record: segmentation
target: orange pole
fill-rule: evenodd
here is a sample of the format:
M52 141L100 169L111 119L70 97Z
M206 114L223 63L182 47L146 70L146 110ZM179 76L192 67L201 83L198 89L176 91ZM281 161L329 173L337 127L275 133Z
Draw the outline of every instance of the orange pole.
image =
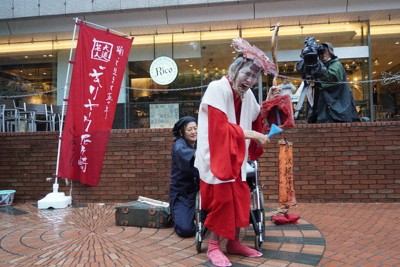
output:
M278 199L279 209L287 211L292 207L297 205L295 194L293 179L293 147L292 143L285 140L279 140L279 161L278 166L279 188Z

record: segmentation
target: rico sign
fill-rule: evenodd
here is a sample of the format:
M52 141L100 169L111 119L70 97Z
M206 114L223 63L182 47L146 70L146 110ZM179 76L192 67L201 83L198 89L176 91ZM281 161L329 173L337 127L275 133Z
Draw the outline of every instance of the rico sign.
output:
M158 84L162 85L166 85L172 83L175 79L176 78L178 73L178 69L176 64L174 60L168 57L164 56L155 59L152 63L150 67L150 75L153 80Z

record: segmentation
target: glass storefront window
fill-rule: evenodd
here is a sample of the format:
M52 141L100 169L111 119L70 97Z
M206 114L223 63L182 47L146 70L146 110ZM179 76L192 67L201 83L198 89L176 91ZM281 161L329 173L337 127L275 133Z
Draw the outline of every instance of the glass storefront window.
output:
M187 115L196 116L201 97L202 83L203 74L202 70L200 33L195 34L191 33L187 34L182 33L167 36L156 36L153 40L154 44L151 50L148 46L133 48L131 53L133 61L128 64L129 87L127 93L126 109L129 128L150 127L150 114L149 105L156 103L161 104L179 104L179 117ZM178 75L174 81L168 85L160 85L156 83L151 79L149 71L152 61L159 56L167 56L173 59L177 65L178 69ZM147 57L143 55L144 47L147 49Z
M32 103L39 103L54 104L56 100L56 81L55 77L57 72L57 55L52 51L40 51L36 52L14 53L0 54L0 95L14 98L18 104L22 106L23 102Z
M373 84L374 114L376 120L400 120L400 36L400 25L386 25L384 26L371 26L371 62L372 76L375 81Z
M194 108L183 108L184 112L179 115L195 115L201 99L200 91L193 92L184 88L201 87L203 92L210 82L218 79L227 74L230 63L238 54L231 48L231 40L237 36L241 36L252 44L265 51L271 59L271 41L272 29L266 28L243 29L224 31L214 31L188 34L160 35L153 36L153 49L149 43L146 51L151 52L148 60L131 62L129 66L129 82L134 91L129 93L129 105L136 107L128 113L141 118L130 120L131 127L148 127L148 107L143 107L152 103L191 103ZM279 31L277 52L280 75L289 77L292 83L298 88L302 82L301 75L295 68L296 64L300 59L300 53L304 46L304 37L313 36L317 43L324 42L331 42L339 52L349 47L358 47L367 45L367 34L368 24L364 22L358 23L338 23L281 27ZM360 115L365 116L369 115L368 101L369 101L368 85L359 81L369 79L367 55L358 55L354 53L350 56L345 55L341 61L345 67L348 77L348 81L356 99ZM162 55L172 57L178 65L179 71L178 78L168 86L159 86L152 81L148 73L149 67L153 59ZM268 88L272 85L272 76L263 76L260 87L258 83L252 90L260 102L266 98ZM150 89L167 89L163 91L154 91Z
M201 54L202 68L201 70L203 79L202 82L203 85L208 85L211 81L219 79L223 76L228 75L229 66L237 54L231 46L231 42L233 38L239 36L239 31L223 31L219 32L217 31L212 33L202 33L202 37L201 44L202 49Z
M197 114L201 96L209 83L227 74L230 63L238 55L231 47L231 39L240 36L266 52L267 56L271 58L271 37L272 31L269 27L240 29L229 30L146 35L135 37L129 61L126 80L125 101L115 118L120 122L114 124L114 128L128 128L149 127L149 105L153 103L179 103L180 116ZM348 81L355 97L360 116L379 119L398 119L400 115L399 108L400 104L399 81L395 78L400 71L400 25L369 26L368 22L353 22L351 23L329 23L323 24L282 26L279 31L277 56L279 63L280 75L289 77L292 83L298 88L301 83L301 73L296 72L295 65L300 59L300 54L304 44L305 37L313 36L317 42L331 42L347 72ZM9 96L34 94L34 96L24 97L24 102L55 104L57 81L57 65L61 59L56 57L59 47L51 51L47 51L30 49L30 52L0 53L0 95ZM170 85L160 85L152 81L148 71L154 59L161 56L168 56L176 62L179 71L176 79ZM263 76L261 82L254 87L253 91L259 101L265 99L268 89L271 85L272 77ZM45 93L54 90L51 94Z
M357 108L361 116L367 116L369 113L369 96L368 83L362 82L369 79L368 70L368 58L366 53L359 53L347 52L348 47L358 47L367 45L367 33L368 25L365 21L358 23L338 23L315 25L300 25L296 26L280 27L278 36L277 55L280 75L288 77L297 89L301 86L302 76L296 69L296 63L301 59L300 55L304 45L304 41L306 37L314 37L316 43L329 42L333 44L341 62L346 70L348 82L352 90L356 100ZM253 44L265 51L267 55L272 59L271 51L272 47L271 41L273 29L263 28L265 29L246 29L242 30L242 36ZM267 87L271 86L271 77L268 79L263 78L263 82ZM266 89L262 94L264 99L266 96Z

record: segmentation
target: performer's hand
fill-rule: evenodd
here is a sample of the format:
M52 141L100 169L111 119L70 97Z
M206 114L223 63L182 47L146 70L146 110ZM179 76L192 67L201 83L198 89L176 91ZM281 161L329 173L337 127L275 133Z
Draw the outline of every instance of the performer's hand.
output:
M255 141L259 146L265 147L270 141L267 135L265 135L256 131L250 130L244 130L244 134L246 139L251 139Z
M260 133L259 139L258 137L257 144L260 146L265 147L270 141L270 140L267 135L261 134Z
M277 97L281 95L282 91L281 88L280 88L276 86L272 86L269 90L268 94L267 99L272 99Z

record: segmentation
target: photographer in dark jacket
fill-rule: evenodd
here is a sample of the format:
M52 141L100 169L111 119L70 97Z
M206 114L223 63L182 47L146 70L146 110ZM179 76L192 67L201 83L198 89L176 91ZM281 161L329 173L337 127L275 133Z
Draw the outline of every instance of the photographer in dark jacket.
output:
M354 97L348 84L345 70L338 58L334 53L334 49L331 43L322 43L323 50L319 54L319 58L326 67L326 71L319 78L315 86L314 103L314 110L316 111L316 123L343 122L350 122L359 121L355 105ZM309 118L309 122L315 122L312 118Z
M198 170L194 166L194 161L196 149L197 133L197 124L195 118L189 116L185 116L178 120L174 126L173 130L173 134L176 138L171 152L172 158L171 169L170 192L170 209L176 234L182 237L190 237L195 235L196 230L194 221L195 215L195 205L196 195L199 189L197 180L199 176Z

